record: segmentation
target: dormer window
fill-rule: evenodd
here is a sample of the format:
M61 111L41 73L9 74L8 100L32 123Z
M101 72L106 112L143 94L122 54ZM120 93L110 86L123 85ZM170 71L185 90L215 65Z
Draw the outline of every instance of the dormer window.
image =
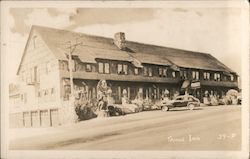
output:
M128 73L128 65L126 64L118 64L117 67L117 73L119 74L123 74L127 75Z

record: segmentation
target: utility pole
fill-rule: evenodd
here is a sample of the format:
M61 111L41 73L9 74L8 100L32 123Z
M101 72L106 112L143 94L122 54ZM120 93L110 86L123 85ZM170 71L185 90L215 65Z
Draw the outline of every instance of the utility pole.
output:
M77 42L77 38L75 44L72 44L71 41L66 42L69 43L69 47L65 48L68 49L69 49L69 54L66 53L66 56L68 56L69 75L70 77L70 88L71 90L69 102L69 108L68 106L69 111L66 113L68 114L67 117L68 117L67 122L76 122L78 117L77 116L75 110L74 101L75 103L74 91L73 74L72 60L72 56L77 46L82 45L82 42Z
M69 55L68 61L69 69L70 79L71 93L70 97L73 98L74 98L74 90L73 75L73 71L72 60L72 56L77 46L82 45L82 42L77 42L77 40L76 38L76 42L75 44L71 44L71 41L69 41L67 42L71 45L70 46L66 48L69 49L69 53L68 57Z

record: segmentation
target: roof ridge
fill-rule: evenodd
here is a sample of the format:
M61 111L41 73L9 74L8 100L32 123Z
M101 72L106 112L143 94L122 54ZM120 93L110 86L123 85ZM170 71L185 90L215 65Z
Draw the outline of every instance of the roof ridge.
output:
M165 49L167 48L168 49L178 50L181 51L185 51L185 53L192 53L201 54L205 55L203 54L212 55L209 53L200 52L188 50L175 48L166 46L159 45L146 43L144 42L139 42L130 40L126 40L126 42L135 44L151 46ZM111 37L102 36L98 35L89 34L76 31L69 30L65 29L61 29L50 27L35 25L31 26L35 28L51 29L61 31L65 31L70 33L79 34L90 37L97 38L102 38L110 40L113 40L113 38Z

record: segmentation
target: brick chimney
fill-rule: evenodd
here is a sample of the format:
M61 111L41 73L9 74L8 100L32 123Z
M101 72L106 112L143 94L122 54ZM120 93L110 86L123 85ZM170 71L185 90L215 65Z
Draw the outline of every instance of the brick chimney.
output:
M119 49L124 50L125 50L126 46L125 33L121 32L117 32L119 33L115 33L114 38L114 43Z

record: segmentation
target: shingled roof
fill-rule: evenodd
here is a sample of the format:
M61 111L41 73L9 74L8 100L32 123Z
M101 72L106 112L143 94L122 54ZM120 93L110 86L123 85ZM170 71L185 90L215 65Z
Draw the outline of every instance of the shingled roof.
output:
M160 65L175 65L179 67L190 68L219 71L230 72L234 72L218 60L209 54L196 52L177 49L166 47L147 44L130 41L126 41L127 50L120 50L114 43L113 38L109 38L105 37L89 35L81 33L38 26L33 26L32 29L36 31L42 38L48 47L55 55L57 59L62 60L66 60L65 52L67 54L66 43L69 41L74 41L78 38L78 42L82 41L82 45L75 50L74 54L79 56L80 59L84 62L95 63L97 58L104 59L119 60L132 62L134 59L138 60L142 63L148 63Z

